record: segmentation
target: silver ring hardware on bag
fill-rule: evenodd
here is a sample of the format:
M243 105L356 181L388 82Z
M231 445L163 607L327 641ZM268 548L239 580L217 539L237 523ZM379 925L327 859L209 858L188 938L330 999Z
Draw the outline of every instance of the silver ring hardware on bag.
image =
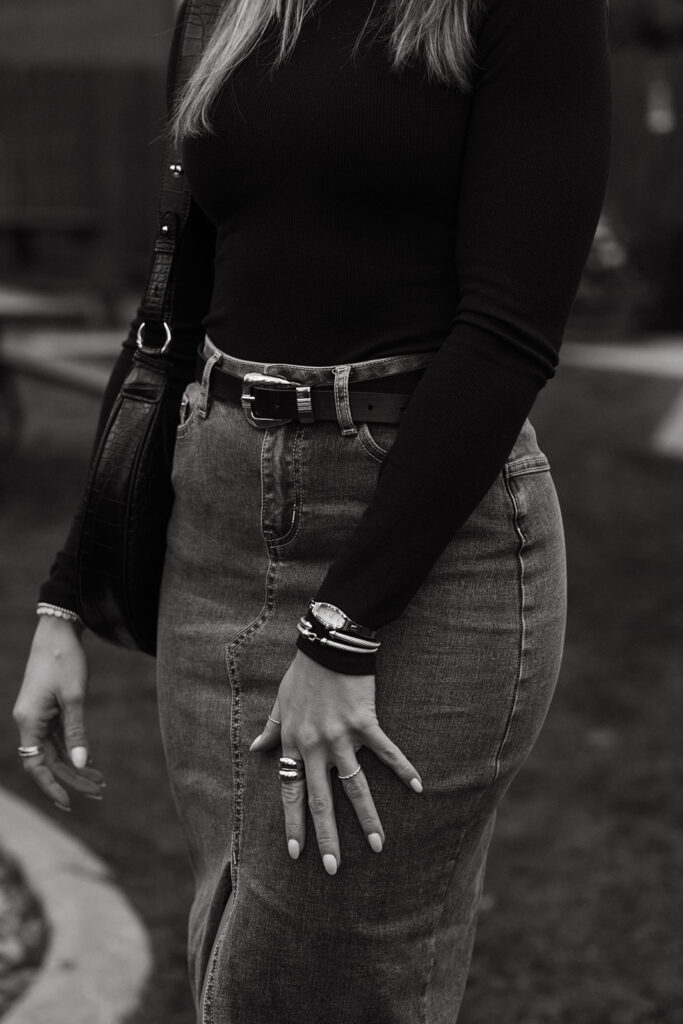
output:
M164 343L161 347L155 348L149 346L144 343L143 331L147 322L142 322L139 327L137 332L136 341L137 346L144 354L156 356L165 354L169 347L172 339L172 335L168 323L164 321L163 326L165 334L165 339Z

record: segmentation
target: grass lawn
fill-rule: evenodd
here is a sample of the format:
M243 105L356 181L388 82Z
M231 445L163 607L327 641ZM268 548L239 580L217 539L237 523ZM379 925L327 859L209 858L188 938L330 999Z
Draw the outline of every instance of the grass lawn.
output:
M551 465L564 515L570 573L570 611L565 658L557 695L541 739L502 805L492 850L469 987L459 1024L677 1024L683 1023L683 828L683 777L681 655L681 553L683 546L681 463L655 457L649 451L649 435L678 387L665 381L562 368L539 397L531 417ZM185 920L190 898L190 874L167 786L156 719L152 660L88 639L92 675L88 722L94 754L109 783L103 805L84 800L68 818L36 794L17 762L15 731L10 715L33 628L36 589L63 537L80 488L97 405L33 383L22 387L28 411L20 450L2 465L0 621L0 773L4 785L42 807L105 858L150 929L157 959L155 981L133 1024L191 1024L193 1018L185 980Z

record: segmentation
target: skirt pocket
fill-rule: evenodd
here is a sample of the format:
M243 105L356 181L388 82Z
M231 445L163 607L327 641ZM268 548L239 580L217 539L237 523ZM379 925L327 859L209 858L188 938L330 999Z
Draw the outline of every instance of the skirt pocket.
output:
M364 455L376 463L382 463L393 445L400 425L389 423L374 423L370 425L364 421L358 427L357 442Z
M200 383L193 381L188 384L185 389L181 400L178 423L176 430L176 440L180 440L188 434L192 425L195 420L198 407L198 401L201 391L201 387Z

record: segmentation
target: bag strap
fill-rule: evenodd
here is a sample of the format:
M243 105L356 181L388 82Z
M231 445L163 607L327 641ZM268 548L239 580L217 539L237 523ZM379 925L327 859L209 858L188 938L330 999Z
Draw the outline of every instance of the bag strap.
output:
M180 149L170 138L167 147L159 201L155 242L142 303L144 319L138 330L137 339L138 348L148 355L164 355L172 342L170 323L173 309L175 252L190 212L191 193L184 176ZM178 15L181 34L174 65L170 70L168 86L168 102L169 112L189 79L211 35L225 0L185 0ZM150 330L161 339L157 346L146 344Z

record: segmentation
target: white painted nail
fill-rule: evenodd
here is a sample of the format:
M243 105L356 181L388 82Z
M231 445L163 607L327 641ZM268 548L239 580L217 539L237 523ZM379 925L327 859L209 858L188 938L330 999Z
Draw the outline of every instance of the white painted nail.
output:
M259 734L253 741L250 746L249 749L251 751L260 739L262 734Z
M87 749L82 746L78 746L71 749L71 758L74 765L78 768L82 768L86 766L87 760Z
M413 778L410 783L411 788L417 793L421 793L423 790L422 784L418 778Z
M337 863L336 859L333 855L329 854L325 854L323 857L323 861L324 867L328 874L332 875L336 874L337 870Z
M382 840L380 834L376 833L372 833L368 835L368 841L372 849L377 853L381 852L382 848Z
M294 839L288 839L288 849L290 856L294 859L298 859L300 852L300 847L298 841Z

